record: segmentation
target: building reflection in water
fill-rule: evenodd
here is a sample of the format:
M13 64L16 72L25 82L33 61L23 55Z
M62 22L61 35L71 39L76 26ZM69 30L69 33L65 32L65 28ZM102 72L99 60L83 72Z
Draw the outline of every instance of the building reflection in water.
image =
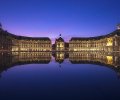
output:
M63 62L65 58L65 53L63 52L56 52L55 55L55 61L61 63L59 64L63 63Z
M69 61L73 64L94 64L104 66L111 68L117 72L118 72L119 75L120 71L120 53L111 53L97 52L73 52L69 53Z
M55 61L59 63L60 64L64 62L64 60L68 58L71 63L74 64L95 64L99 65L106 66L113 69L118 72L120 72L120 53L112 53L96 52L53 52L55 53L49 52L13 52L9 53L0 53L0 73L4 71L5 70L6 70L11 67L14 67L15 65L32 64L32 63L43 64L49 64L50 60L51 62L52 56L55 57Z
M48 64L51 60L52 55L51 52L12 52L10 53L0 53L0 73L4 71L5 70L6 70L11 67L13 67L17 65L30 64L34 64L32 63L39 64Z
M97 52L71 52L73 53L69 53L69 58L70 62L74 64L77 63L88 63L99 64L97 63L102 64L103 64L107 66L111 66L118 67L120 66L119 58L120 60L120 53L111 53Z

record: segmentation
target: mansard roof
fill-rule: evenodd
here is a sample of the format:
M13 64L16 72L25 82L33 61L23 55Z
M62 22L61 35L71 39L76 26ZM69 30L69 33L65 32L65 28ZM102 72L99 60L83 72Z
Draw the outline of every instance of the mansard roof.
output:
M50 38L46 37L33 37L21 36L15 35L6 31L2 30L1 33L5 34L3 35L14 37L14 38L22 40L22 39L29 40L40 40L51 41Z
M106 35L99 36L95 37L75 37L71 38L71 40L69 41L76 40L97 40L108 37L115 36L115 35L120 36L120 30L117 30L113 31L113 32Z
M58 37L60 38L56 39L56 41L63 41L64 43L64 39L62 37Z
M17 36L18 39L23 40L21 39L30 40L45 40L50 41L50 38L46 37L29 37L21 36Z

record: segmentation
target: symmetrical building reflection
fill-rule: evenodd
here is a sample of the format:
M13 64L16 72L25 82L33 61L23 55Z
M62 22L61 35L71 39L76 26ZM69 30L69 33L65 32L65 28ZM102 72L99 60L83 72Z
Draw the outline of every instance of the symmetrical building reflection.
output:
M59 64L63 63L65 59L67 59L69 55L68 54L67 52L56 52L54 53L53 54L54 58L55 56L55 61L59 63Z
M25 52L12 52L13 60L12 59L13 62L26 63L49 63L51 59L51 53L49 52L31 52L33 53Z
M1 72L11 67L13 67L17 65L30 64L49 64L52 59L52 56L55 57L55 61L59 63L59 64L63 63L65 59L68 59L71 64L95 64L99 65L106 66L115 70L119 72L120 72L120 53L111 53L95 52L57 52L53 53L49 52L31 52L33 53L25 52L14 52L10 53L0 53L0 72Z
M12 52L10 53L0 53L0 72L1 72L11 67L13 67L17 65L30 64L48 64L51 60L52 54L49 52L31 52L33 53L25 52Z
M66 58L68 58L71 63L74 64L80 64L84 63L91 64L95 64L107 66L116 70L119 72L120 62L120 25L117 26L117 30L114 31L114 32L101 36L84 38L78 37L72 37L67 44L61 36L55 40L55 44L52 45L52 44L51 40L47 37L32 37L18 36L10 33L6 31L2 28L2 25L0 25L0 72L1 72L7 69L16 65L25 64L39 63L40 64L48 64L51 60L52 56L55 57L55 61L59 63L59 64L63 63Z
M96 64L97 65L106 66L115 70L118 72L120 72L120 53L111 53L97 52L72 52L70 53L69 54L69 61L73 64Z

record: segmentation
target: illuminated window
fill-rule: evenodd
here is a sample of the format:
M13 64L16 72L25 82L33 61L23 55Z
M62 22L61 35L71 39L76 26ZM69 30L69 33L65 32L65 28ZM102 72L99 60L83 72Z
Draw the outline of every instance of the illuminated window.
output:
M77 49L74 49L74 51L77 51Z
M111 56L107 56L107 64L112 64L113 62L113 57Z
M64 54L60 54L60 55L61 60L64 56Z
M113 39L111 38L107 38L107 46L112 46L113 44Z
M63 47L63 45L64 44L60 43L60 47Z

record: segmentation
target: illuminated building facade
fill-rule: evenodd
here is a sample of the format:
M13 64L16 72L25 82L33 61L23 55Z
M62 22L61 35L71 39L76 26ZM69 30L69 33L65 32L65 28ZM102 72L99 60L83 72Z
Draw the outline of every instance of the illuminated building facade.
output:
M15 52L20 51L24 52L25 51L35 52L42 51L52 51L52 45L51 41L48 37L44 37L36 38L38 37L34 38L36 37L31 37L17 36L10 33L6 31L4 31L1 27L0 29L0 51L13 51Z
M69 42L69 51L98 51L109 52L120 51L120 41L119 43L120 39L120 25L118 25L117 28L117 30L109 34L101 36L95 37L86 38L76 37L71 38L71 40Z
M36 51L34 52L43 51L51 51L52 50L52 46L51 41L50 39L46 37L41 38L37 38L27 37L20 36L13 38L12 43L13 43L12 46L12 51L28 51L33 52Z
M60 36L57 40L56 38L55 45L55 51L64 51L65 49L65 43L62 37L61 38L61 33Z
M0 26L0 52L3 51L8 51L19 52L17 51L24 52L29 52L52 51L76 51L74 52L81 51L79 52L86 51L96 51L105 52L120 52L120 24L118 25L117 26L117 30L109 34L101 36L85 38L77 37L72 37L69 42L70 43L66 43L62 37L61 38L61 34L58 39L57 38L54 45L52 48L52 43L50 39L47 37L33 37L17 36L8 32L3 30L2 27L1 23Z

